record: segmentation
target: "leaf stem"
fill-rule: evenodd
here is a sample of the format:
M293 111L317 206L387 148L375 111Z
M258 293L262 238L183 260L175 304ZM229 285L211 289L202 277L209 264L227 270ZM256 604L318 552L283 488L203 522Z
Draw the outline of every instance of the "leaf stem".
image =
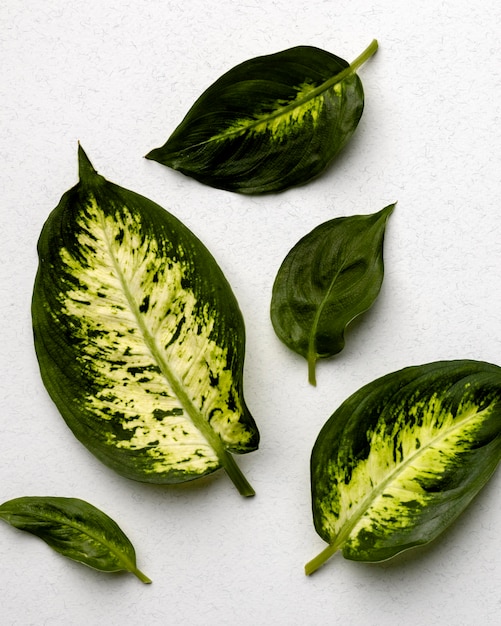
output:
M152 580L137 568L133 568L131 571L136 577L144 583L147 584L151 584Z
M316 386L316 364L317 358L316 351L314 347L314 342L310 341L310 344L307 357L308 367L308 381L312 386Z
M378 48L378 42L375 38L364 51L350 64L349 69L353 72L355 71L370 58L375 54Z
M241 495L245 497L250 497L255 495L255 491L248 481L231 454L226 452L220 459L227 474Z
M378 48L378 43L375 38L360 55L349 65L340 72L308 93L305 97L292 103L281 109L281 112L302 104L303 102L316 97L328 89L341 82L348 76L356 72L356 70L375 54Z
M334 543L329 545L321 552L315 557L311 560L305 565L305 575L311 575L319 568L330 558L338 551L339 547L338 541Z

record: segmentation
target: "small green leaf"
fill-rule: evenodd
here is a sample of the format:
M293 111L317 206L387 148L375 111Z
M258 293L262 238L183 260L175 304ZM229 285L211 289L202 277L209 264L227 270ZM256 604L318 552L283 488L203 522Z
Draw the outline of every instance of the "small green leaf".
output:
M94 506L82 500L73 498L31 496L13 499L0 505L0 517L15 528L29 532L43 539L50 547L64 556L98 570L107 572L128 571L134 574L144 583L151 583L150 579L137 568L134 547L115 521Z
M376 52L378 45L375 39L364 52L350 65L344 60L330 53L314 47L302 46L245 61L227 72L201 95L163 146L152 151L145 156L214 187L248 194L278 191L307 182L322 172L352 136L362 115L364 100L363 87L355 70Z
M321 430L312 451L311 476L313 515L316 532L330 545L306 565L306 573L311 574L339 549L347 559L374 562L388 559L402 551L431 541L444 531L465 508L489 479L501 459L501 368L487 363L466 360L438 362L406 368L378 379L358 390L337 409Z
M376 214L337 218L321 224L299 241L288 254L280 267L273 286L271 305L271 320L277 336L291 349L307 359L310 384L316 385L315 367L318 358L328 357L338 353L345 347L344 333L347 326L352 320L370 307L379 293L384 276L383 257L383 243L386 223L395 206L391 204Z
M94 170L83 150L79 148L80 182L65 194L45 223L38 243L39 267L35 283L32 306L35 346L44 384L71 430L100 460L123 475L136 480L157 483L174 483L195 479L223 467L243 495L255 494L230 453L246 453L258 448L259 433L243 398L244 322L234 294L217 263L199 239L171 214L146 198L108 182Z

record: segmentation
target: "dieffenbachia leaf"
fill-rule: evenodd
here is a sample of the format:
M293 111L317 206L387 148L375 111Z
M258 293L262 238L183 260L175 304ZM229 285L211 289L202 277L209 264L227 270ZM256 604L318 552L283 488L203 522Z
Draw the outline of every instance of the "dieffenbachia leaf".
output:
M35 283L32 307L35 345L44 384L72 431L99 459L123 475L136 480L157 483L172 483L195 479L223 467L243 495L254 494L229 452L244 453L257 449L259 434L244 401L242 380L245 339L244 321L233 293L216 261L195 235L171 214L142 196L108 182L95 171L80 146L79 151L79 183L67 192L46 221L38 243L39 267Z
M391 204L376 214L336 218L321 224L301 239L287 255L278 271L273 287L271 305L271 320L277 336L291 349L307 359L310 384L316 385L315 367L318 358L328 357L338 353L345 347L344 333L348 324L372 305L380 291L384 275L383 256L383 245L386 223L395 205Z
M316 532L330 545L306 565L306 573L311 574L339 549L347 559L374 562L388 559L404 550L433 540L460 514L492 475L501 458L501 368L486 362L466 361L446 361L411 367L384 376L359 389L337 409L321 430L313 449L311 460L311 478L313 515Z
M73 498L28 496L14 499L0 505L0 517L15 528L29 532L41 538L54 550L71 559L82 563L98 570L107 572L128 571L134 574L144 583L151 583L150 579L137 568L134 547L115 521L94 506L82 500Z
M343 59L315 47L299 46L274 54L254 58L238 65L223 75L200 96L164 145L148 153L145 157L170 167L213 187L249 194L278 191L307 182L322 172L352 136L361 117L364 105L363 87L356 70L377 51L378 43L374 42L350 65Z

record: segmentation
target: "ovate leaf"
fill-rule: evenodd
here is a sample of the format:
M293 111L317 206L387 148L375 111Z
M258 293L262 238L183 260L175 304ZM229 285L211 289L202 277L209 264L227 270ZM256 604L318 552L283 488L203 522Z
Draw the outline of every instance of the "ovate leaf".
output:
M309 380L313 385L316 381L315 368L318 358L325 358L340 352L345 346L345 330L348 324L372 305L380 291L384 275L383 258L383 243L386 223L395 205L391 204L376 214L336 218L318 226L299 241L286 256L277 274L273 287L271 305L271 320L277 336L291 349L306 358L308 362Z
M0 505L0 518L14 527L31 533L43 539L51 548L69 558L101 571L112 572L124 570L133 573L145 584L152 581L137 568L134 547L118 525L107 515L92 505L80 499L57 497L39 497L33 496L13 499Z
M45 224L38 243L39 266L34 289L32 311L36 351L44 384L73 433L102 461L128 478L155 483L172 483L195 479L223 467L244 495L254 494L229 452L244 453L257 449L259 434L244 401L242 376L245 344L244 323L236 299L218 264L196 236L171 214L144 197L113 184L97 174L80 147L80 182L63 196Z
M345 60L316 47L302 46L245 61L227 72L201 95L163 146L153 150L146 156L211 186L241 193L273 192L304 183L321 173L352 136L362 115L364 100L362 84L356 73L357 68L376 52L378 42L374 41L350 66Z
M404 550L433 540L449 526L490 478L501 458L501 368L487 363L471 361L444 361L404 369L387 375L363 387L344 402L324 425L314 445L311 460L311 476L313 515L316 532L330 545L306 566L306 573L312 573L339 549L347 559L372 562L388 559Z

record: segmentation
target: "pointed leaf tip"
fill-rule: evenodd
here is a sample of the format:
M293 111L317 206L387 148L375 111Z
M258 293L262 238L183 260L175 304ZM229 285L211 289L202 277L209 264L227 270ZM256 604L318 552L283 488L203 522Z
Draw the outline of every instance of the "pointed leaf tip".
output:
M92 164L87 156L80 143L78 145L78 154L79 174L79 178L81 182L83 182L89 179L98 175Z
M392 214L397 204L397 201L395 201L395 202L385 207L381 212L389 216L390 215Z

